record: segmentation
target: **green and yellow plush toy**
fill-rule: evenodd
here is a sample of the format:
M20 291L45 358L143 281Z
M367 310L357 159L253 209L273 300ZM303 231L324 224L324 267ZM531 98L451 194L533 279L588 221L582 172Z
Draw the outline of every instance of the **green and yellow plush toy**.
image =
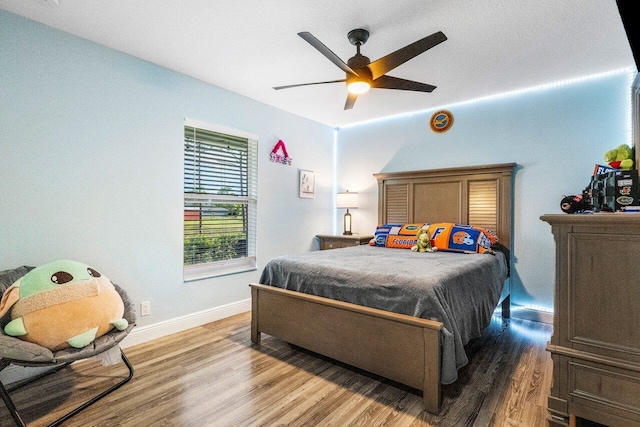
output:
M417 241L415 246L411 247L411 251L424 252L435 252L439 249L431 245L430 237L427 228L423 228L418 231L417 236Z
M605 161L613 168L625 170L631 170L633 167L634 159L633 150L626 144L622 144L614 149L607 151L604 156Z
M55 351L70 347L82 348L115 327L119 330L128 328L128 321L123 318L124 306L122 299L109 279L84 263L67 260L59 260L35 268L27 273L6 290L0 302L0 316L4 316L10 310L12 319L4 328L5 333L40 345Z

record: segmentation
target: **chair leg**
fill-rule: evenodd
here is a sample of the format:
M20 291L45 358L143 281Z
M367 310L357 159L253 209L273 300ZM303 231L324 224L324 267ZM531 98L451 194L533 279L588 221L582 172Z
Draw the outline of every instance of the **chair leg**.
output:
M9 394L9 391L5 387L1 380L0 382L0 395L15 422L18 427L25 427L25 424L18 413L16 408ZM0 363L0 372L9 366L12 363L2 360Z
M52 423L47 426L50 427L54 427L58 426L83 410L112 392L116 390L133 378L134 371L133 368L129 361L126 357L123 351L121 349L121 354L122 360L125 364L129 371L129 375L121 381L76 408Z
M67 413L47 426L48 427L54 427L58 426L69 419L112 392L116 390L132 379L134 372L133 367L121 349L120 348L122 360L129 370L128 376L116 384ZM18 427L25 427L25 424L22 420L13 402L1 381L0 382L0 397L2 398ZM0 371L9 365L4 362L0 366ZM33 380L41 378L49 373L48 371L47 373L38 376ZM14 390L25 384L21 384L10 390ZM33 382L34 381L29 381L25 383ZM57 370L53 370L55 373Z

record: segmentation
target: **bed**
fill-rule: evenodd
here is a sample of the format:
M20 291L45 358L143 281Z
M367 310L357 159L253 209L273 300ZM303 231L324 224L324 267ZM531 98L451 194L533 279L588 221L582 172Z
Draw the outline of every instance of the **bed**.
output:
M509 286L508 271L511 241L511 204L513 163L472 167L378 174L378 223L395 223L448 222L473 225L496 231L500 244L496 255L440 253L415 253L408 250L361 246L276 258L268 263L261 277L261 284L251 284L252 299L251 340L259 344L263 332L296 345L422 391L425 409L438 414L441 404L440 385L454 380L458 368L466 363L463 345L487 325L496 302L502 304L502 316L509 317ZM419 300L421 277L417 273L425 261L445 266L434 275L439 283L447 280L446 270L453 264L462 263L456 270L473 271L492 271L487 299L459 298L448 284L431 288L431 302ZM382 260L389 257L406 270L388 275ZM396 307L380 309L373 296L378 291ZM413 305L398 300L393 288L403 282L410 288L403 288L402 295L413 301ZM373 285L373 276L385 276L381 285ZM339 259L348 260L349 270L338 263ZM360 290L345 289L348 282Z

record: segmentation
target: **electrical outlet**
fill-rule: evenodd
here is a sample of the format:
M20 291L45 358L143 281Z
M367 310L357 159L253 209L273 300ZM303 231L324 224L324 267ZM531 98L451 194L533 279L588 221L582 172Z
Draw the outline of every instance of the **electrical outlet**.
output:
M142 316L146 316L151 314L151 308L150 301L145 301L140 303L140 315Z

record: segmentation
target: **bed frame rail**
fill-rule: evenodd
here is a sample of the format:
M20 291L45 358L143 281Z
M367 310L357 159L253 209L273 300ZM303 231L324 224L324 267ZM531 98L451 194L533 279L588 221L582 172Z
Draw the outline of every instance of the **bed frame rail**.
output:
M439 413L441 404L440 389L440 330L444 327L441 322L433 321L371 308L259 284L251 284L252 302L251 341L260 343L262 331L290 343L345 363L423 391L424 409L435 414Z

